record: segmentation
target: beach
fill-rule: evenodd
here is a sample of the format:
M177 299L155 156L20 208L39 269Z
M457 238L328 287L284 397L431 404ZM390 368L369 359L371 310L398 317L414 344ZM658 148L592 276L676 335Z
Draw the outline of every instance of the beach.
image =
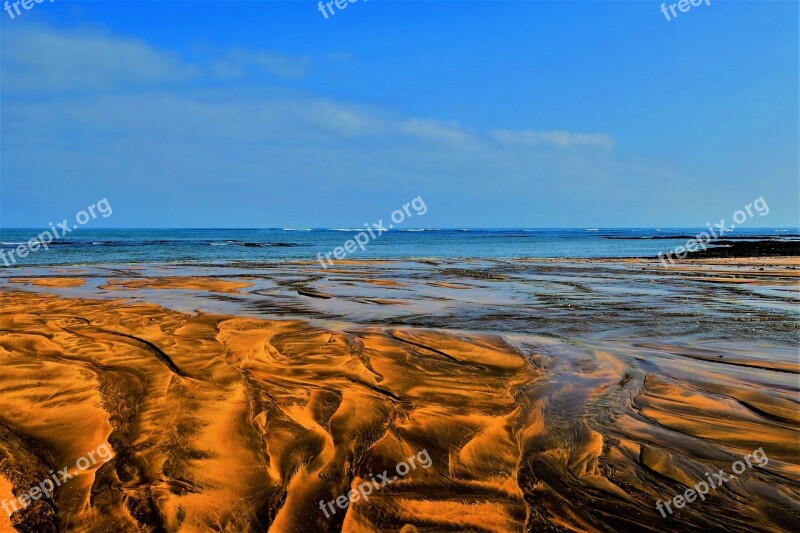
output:
M108 264L14 268L3 271L0 283L0 499L8 503L67 465L77 475L11 516L0 512L0 530L43 531L78 530L105 531L569 531L726 529L730 531L792 531L800 515L800 437L797 305L800 300L800 261L797 257L687 259L665 269L656 259L442 259L342 261L324 270L314 261L220 264ZM657 507L758 449L768 458L696 500L664 513ZM323 506L424 450L430 455L430 468L416 468L334 513L322 511ZM113 458L76 470L76 460L107 442Z
M0 60L0 533L598 533L791 532L800 531L800 2L681 0L673 4L626 1L256 1L238 2L2 0Z

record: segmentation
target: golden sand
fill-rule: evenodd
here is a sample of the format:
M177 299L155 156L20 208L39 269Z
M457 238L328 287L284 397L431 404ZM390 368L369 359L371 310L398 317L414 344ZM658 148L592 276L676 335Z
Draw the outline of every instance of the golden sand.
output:
M323 530L327 525L317 503L345 493L364 476L391 468L410 454L426 448L434 460L430 470L414 472L383 490L367 504L354 504L347 516L353 530L411 515L422 521L445 521L461 529L490 522L494 531L513 530L525 517L525 505L515 479L519 451L512 431L519 415L514 392L537 375L522 356L497 337L486 335L463 338L437 332L365 330L356 334L323 330L295 321L273 321L202 315L191 317L154 306L2 293L0 398L5 408L0 419L10 432L37 441L51 453L45 466L67 465L102 442L110 443L116 454L108 471L69 481L56 495L61 527L134 530L144 522L194 532L218 527L233 531L262 531L270 522L277 531ZM14 519L47 522L42 501L34 509L16 514ZM6 480L0 498L10 499ZM428 498L438 492L438 504Z
M100 288L108 290L119 290L126 289L131 290L147 288L158 289L179 289L200 290L216 292L236 293L240 289L252 286L252 283L230 281L221 279L197 277L161 277L159 278L141 278L118 280L113 280Z
M45 287L53 287L57 288L72 287L78 287L85 284L86 280L82 278L70 277L57 277L53 278L10 278L9 281L15 283L27 284Z

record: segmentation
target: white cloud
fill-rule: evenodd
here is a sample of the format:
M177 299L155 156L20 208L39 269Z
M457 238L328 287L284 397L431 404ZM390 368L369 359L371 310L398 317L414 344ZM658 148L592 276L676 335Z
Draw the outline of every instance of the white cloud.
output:
M157 50L146 43L134 38L100 34L96 32L57 32L44 27L29 26L22 30L11 30L2 38L3 72L3 89L15 92L48 92L119 88L128 88L134 86L181 83L195 78L200 74L198 69L182 62L176 55Z
M215 62L217 72L221 64L231 71L235 70L239 75L236 77L243 77L248 67L255 67L273 75L286 78L302 78L306 76L312 64L310 58L303 56L292 56L271 52L254 52L241 49L233 49L223 59Z
M96 30L57 31L44 26L26 26L22 28L13 28L2 36L2 89L12 93L85 91L174 86L201 79L204 75L227 81L246 78L250 74L257 76L264 73L281 78L301 78L307 75L312 65L310 58L303 56L292 56L272 52L235 49L219 54L209 53L196 64L189 63L176 54L158 50L145 42L134 38L109 34Z
M561 148L576 146L586 146L607 149L614 148L615 140L611 135L596 133L589 134L581 133L572 133L565 131L544 131L540 132L530 131L495 130L490 133L494 139L504 144L524 146L549 145Z
M448 123L433 119L423 119L413 118L402 123L400 126L401 131L406 135L422 139L429 140L443 141L457 143L470 140L471 138L470 134L463 130L457 122L453 121Z

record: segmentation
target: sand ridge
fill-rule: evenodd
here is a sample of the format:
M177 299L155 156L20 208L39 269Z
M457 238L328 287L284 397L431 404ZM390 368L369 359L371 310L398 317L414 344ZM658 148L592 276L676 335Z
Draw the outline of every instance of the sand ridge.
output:
M272 526L277 532L329 527L322 512L314 512L320 499L333 499L370 474L392 467L409 454L426 448L434 459L430 471L415 472L386 488L368 503L352 505L346 517L351 528L385 526L412 514L416 520L442 521L437 506L428 501L434 493L444 507L461 509L449 521L466 529L484 524L488 507L507 518L507 524L491 519L497 531L514 529L525 518L525 504L514 480L517 451L512 432L517 409L513 393L533 372L522 355L495 336L456 337L438 332L377 331L335 332L314 328L298 321L272 321L201 315L188 317L155 306L3 293L0 352L3 363L0 396L8 409L0 419L15 435L33 440L49 451L54 465L68 462L99 442L109 441L116 455L105 471L59 489L49 506L43 502L13 516L16 522L50 528L56 513L61 527L134 528L155 524L170 530L220 527L256 531Z

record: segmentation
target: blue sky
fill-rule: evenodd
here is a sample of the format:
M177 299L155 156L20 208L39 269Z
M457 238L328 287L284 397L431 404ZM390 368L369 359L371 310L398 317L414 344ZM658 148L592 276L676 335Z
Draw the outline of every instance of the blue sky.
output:
M798 226L800 215L798 152L798 2L710 0L667 23L657 2L396 2L359 0L325 20L314 2L45 2L13 19L0 11L2 36L0 226L43 228L107 197L115 212L103 227L349 227L377 219L421 194L430 210L420 222L431 227L699 227L727 216L762 195L770 206L770 215L751 220L751 226Z

